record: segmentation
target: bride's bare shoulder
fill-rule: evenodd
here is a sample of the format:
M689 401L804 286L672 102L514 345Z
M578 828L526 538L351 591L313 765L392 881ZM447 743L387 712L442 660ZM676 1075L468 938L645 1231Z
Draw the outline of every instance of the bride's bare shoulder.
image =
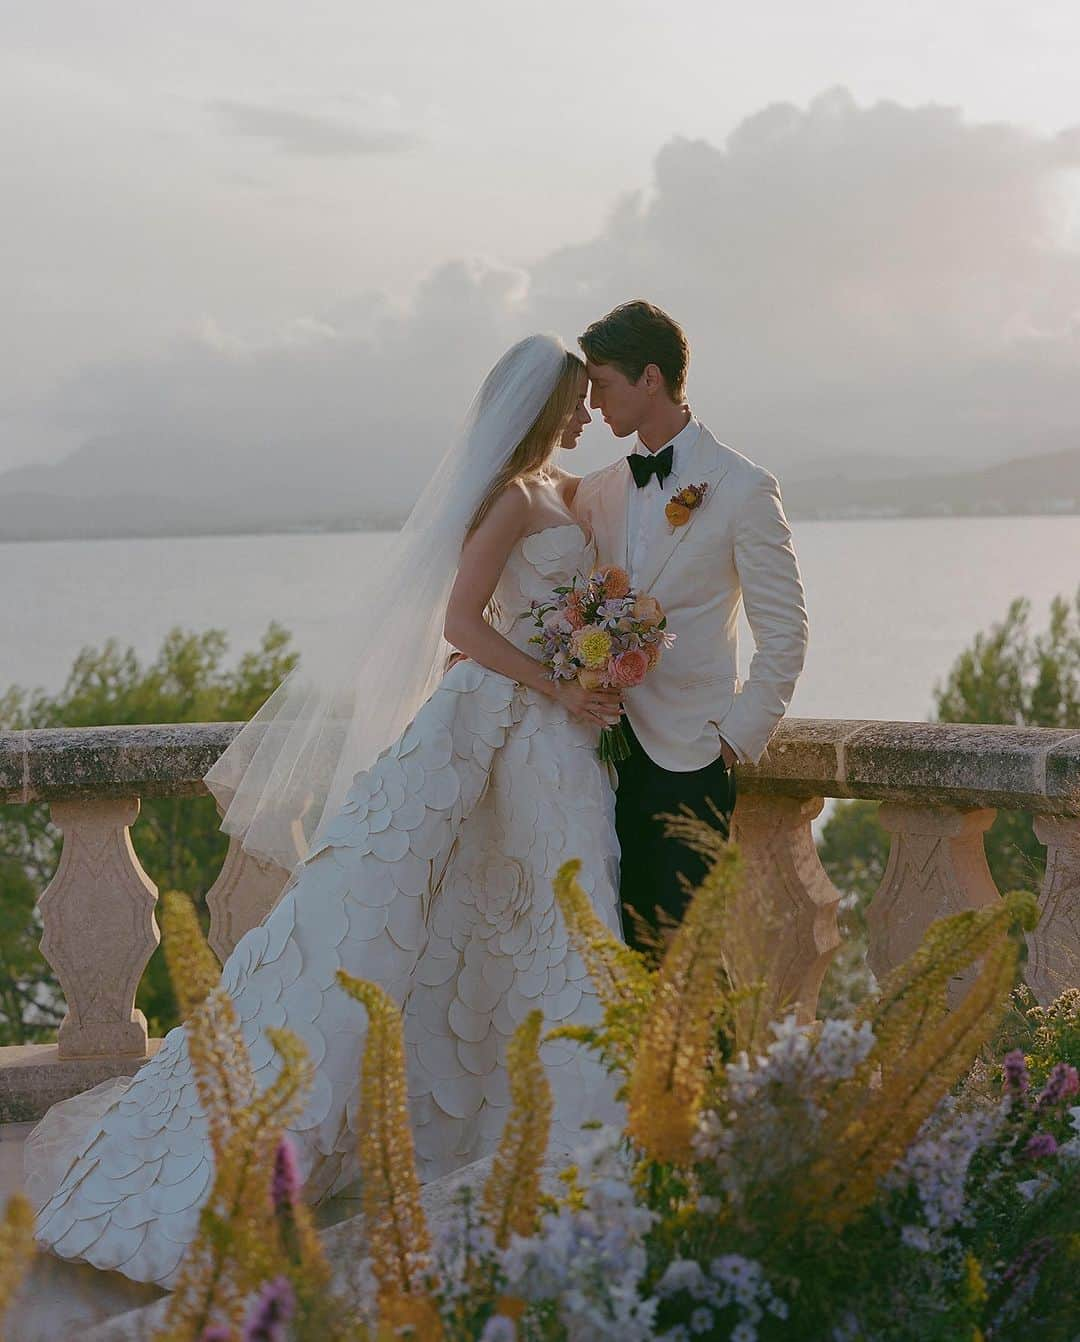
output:
M549 476L551 483L560 496L564 506L569 508L572 504L582 477L558 467L549 467Z

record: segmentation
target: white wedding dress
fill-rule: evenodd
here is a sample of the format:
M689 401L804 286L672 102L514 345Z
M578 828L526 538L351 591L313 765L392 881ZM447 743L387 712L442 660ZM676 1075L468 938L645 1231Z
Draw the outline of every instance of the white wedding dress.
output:
M517 1024L536 1007L550 1024L595 1021L600 1009L579 957L571 951L551 880L567 857L583 858L582 882L606 926L619 929L613 789L596 753L597 729L570 720L558 704L466 660L453 667L398 740L354 780L344 806L265 921L242 938L224 966L222 981L235 1002L259 1088L266 1088L277 1069L265 1027L286 1025L304 1040L315 1066L315 1086L292 1133L312 1201L354 1181L358 1077L365 1036L365 1012L335 984L336 970L378 981L402 1003L411 1107L420 1176L427 1182L493 1150L509 1110L506 1047ZM54 1107L27 1141L27 1190L39 1209L37 1239L56 1254L168 1287L174 1280L212 1182L212 1156L181 1025L133 1078L116 1079ZM496 591L504 635L529 652L529 603L594 564L594 549L576 523L534 532L514 548ZM612 1082L592 1055L575 1044L555 1042L542 1049L556 1100L552 1142L571 1148L585 1119L616 1119Z

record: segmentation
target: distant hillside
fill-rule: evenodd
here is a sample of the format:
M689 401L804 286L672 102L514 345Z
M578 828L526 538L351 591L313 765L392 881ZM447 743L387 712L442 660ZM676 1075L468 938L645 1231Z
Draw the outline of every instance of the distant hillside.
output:
M341 530L397 526L406 513L422 466L401 449L359 453L351 440L328 439L306 445L300 453L293 444L246 446L232 443L160 444L149 454L137 442L109 439L91 442L57 465L20 467L0 474L0 541L239 533L290 530ZM881 463L876 458L805 460L780 470L788 512L796 518L1080 513L1080 447L970 470L930 475L925 463L911 463L917 474L904 475L901 461ZM419 438L414 425L403 441L430 441L430 428ZM374 440L400 441L389 425Z
M984 515L1080 513L1080 447L1006 462L978 469L931 477L923 476L877 480L853 479L839 472L785 481L784 496L789 513L795 517Z

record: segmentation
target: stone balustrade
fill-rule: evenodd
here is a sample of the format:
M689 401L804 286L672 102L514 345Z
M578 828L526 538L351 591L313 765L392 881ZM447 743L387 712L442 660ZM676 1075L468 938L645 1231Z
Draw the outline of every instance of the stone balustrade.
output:
M1042 1001L1080 980L1080 733L1010 727L792 719L782 723L761 765L741 768L733 832L764 910L757 952L767 961L774 999L795 1004L802 1018L812 1018L823 977L838 943L838 893L820 865L810 826L828 797L882 800L881 821L892 837L888 867L868 913L870 965L880 976L909 954L933 919L999 898L986 862L982 839L999 808L1032 812L1037 838L1048 848L1039 927L1030 937L1027 981ZM134 1001L138 981L159 938L154 915L157 891L140 864L129 834L142 798L199 795L202 777L239 729L236 723L27 731L0 736L0 805L47 802L64 839L60 865L40 900L42 949L63 987L67 1008L56 1045L0 1049L0 1120L33 1117L57 1099L111 1075L135 1069L154 1045ZM220 958L274 906L287 877L283 870L258 864L233 842L215 884L207 893L211 944Z

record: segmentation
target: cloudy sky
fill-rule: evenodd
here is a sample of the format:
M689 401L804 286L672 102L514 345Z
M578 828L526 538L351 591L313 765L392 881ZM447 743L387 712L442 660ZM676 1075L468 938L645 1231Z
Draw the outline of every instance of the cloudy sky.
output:
M754 5L718 0L569 0L359 3L355 0L188 0L174 7L151 0L0 0L0 206L0 468L57 460L89 439L119 435L154 442L335 439L378 453L401 425L403 461L420 478L442 424L452 422L502 345L531 328L558 329L569 337L617 301L642 293L683 320L695 347L690 398L722 437L769 464L836 456L972 462L1080 444L1080 98L1080 8L1068 0L758 0ZM598 430L585 450L588 465L612 450Z

